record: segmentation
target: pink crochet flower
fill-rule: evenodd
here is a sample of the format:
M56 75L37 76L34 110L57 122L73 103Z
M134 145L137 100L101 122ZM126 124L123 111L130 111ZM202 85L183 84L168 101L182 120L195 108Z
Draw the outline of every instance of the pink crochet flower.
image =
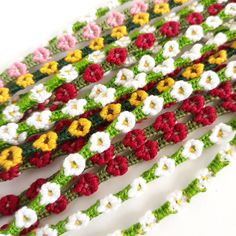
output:
M46 48L41 47L41 48L36 49L33 54L33 61L38 63L42 63L47 61L49 59L50 55L50 51Z
M0 88L3 88L4 87L4 83L2 79L0 79Z
M130 10L130 13L133 15L135 15L142 12L146 12L148 8L148 5L146 3L138 1L139 2L135 2L132 6Z
M122 25L124 21L125 18L123 14L119 12L113 12L109 13L109 14L107 18L107 24L112 27L116 27Z
M65 51L70 49L74 47L75 47L76 43L76 38L73 36L69 34L66 34L62 36L58 39L58 42L57 47L60 49Z
M154 4L167 3L169 1L167 0L154 0Z
M101 31L100 27L96 24L92 22L90 23L88 23L83 29L83 36L84 38L89 40L90 39L94 39L99 37L101 33Z
M27 66L25 64L18 62L14 63L8 70L8 74L12 77L15 77L16 78L27 73Z

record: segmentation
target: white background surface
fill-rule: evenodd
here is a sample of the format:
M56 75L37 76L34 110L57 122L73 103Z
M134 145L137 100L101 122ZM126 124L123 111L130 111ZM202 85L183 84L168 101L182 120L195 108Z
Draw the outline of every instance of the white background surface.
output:
M43 43L73 22L80 13L87 11L87 12L102 0L69 0L65 1L61 0L42 0L38 1L26 0L2 0L0 3L1 14L0 15L0 28L1 32L0 41L0 69L4 69L13 62L20 59L38 46L43 46ZM222 171L213 182L209 191L198 196L180 213L174 216L169 217L160 223L151 236L161 235L162 236L219 236L223 235L228 236L236 236L235 214L236 210L236 189L235 185L236 175L236 164L234 163ZM99 217L92 222L88 228L79 232L69 233L66 235L103 236L117 229L126 227L138 220L146 210L155 208L159 206L166 200L166 196L175 190L183 188L194 178L198 171L209 163L218 148L211 148L197 161L186 163L176 169L174 175L159 180L149 185L146 193L137 199L126 202L118 211ZM153 163L147 163L130 169L129 173L125 176L114 179L105 184L102 184L98 193L91 197L87 198L82 198L68 206L67 211L57 217L50 217L42 222L54 223L68 215L72 214L76 209L84 209L101 197L111 192L116 192L130 182ZM6 194L12 193L16 194L27 187L34 180L40 177L46 177L58 169L61 163L62 159L52 165L39 171L35 172L30 171L13 181L0 184L0 197ZM177 146L172 146L159 153L159 158L163 153L170 154L177 150ZM203 129L199 132L195 132L193 136L198 137L203 133ZM0 220L1 226L8 219ZM224 118L225 121L229 120Z

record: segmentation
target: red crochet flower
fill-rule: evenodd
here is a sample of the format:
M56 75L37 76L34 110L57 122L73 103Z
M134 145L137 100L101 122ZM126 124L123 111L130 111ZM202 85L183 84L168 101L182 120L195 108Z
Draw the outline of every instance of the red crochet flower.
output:
M146 137L144 131L140 129L136 129L134 130L133 130L127 133L123 140L123 143L125 147L129 147L133 150L135 150L137 149L145 143L146 139Z
M46 182L46 179L40 178L41 179L37 179L34 183L33 182L25 193L26 197L31 200L35 198L38 194L42 185Z
M92 64L88 66L85 70L83 74L83 79L88 82L93 83L100 81L103 77L104 73L102 67L100 65L96 64Z
M128 170L128 162L126 158L122 156L116 156L116 157L108 162L106 170L108 174L112 175L113 176L120 176L125 174Z
M9 216L13 214L17 209L18 211L19 205L19 198L17 196L13 195L7 195L3 197L0 200L0 214L4 216Z
M153 125L154 129L157 131L161 131L165 133L170 131L172 129L176 122L176 118L174 112L166 112L162 114L163 115L158 116Z
M49 203L46 207L46 210L50 213L58 214L65 210L67 206L68 202L67 198L63 195L61 195L54 203L50 204Z
M95 164L100 165L98 166L102 166L106 164L113 158L114 154L114 146L111 145L107 150L102 153L98 154L100 153L94 155L91 159L91 161Z
M164 134L164 139L168 142L178 143L179 142L185 139L187 135L187 128L185 124L181 123L179 123L175 124L175 125L171 131Z
M204 97L200 95L196 95L198 96L194 96L189 98L184 101L183 102L181 106L180 105L180 109L187 113L189 112L194 114L195 113L199 112L203 107L205 102Z
M78 181L75 186L73 190L73 191L82 196L87 196L91 195L97 191L98 189L99 183L99 179L96 175L89 173L85 173L87 174L83 174L79 177Z
M178 35L179 33L179 23L175 21L171 21L164 23L162 27L160 29L160 33L165 36L168 37L174 37Z
M174 77L178 75L182 70L182 68L181 67L177 67L174 71L168 74L169 77Z
M59 101L65 103L66 103L71 99L75 98L77 96L77 92L76 87L74 84L66 83L65 83L55 90L55 97L56 99L54 100Z
M205 107L199 112L197 114L194 118L194 121L198 124L200 124L204 126L212 124L216 119L217 118L216 109L214 107L210 106L207 106Z
M38 228L40 222L39 221L38 219L33 225L28 228L26 228L20 232L20 236L25 236L29 234L27 233L29 233L35 229Z
M138 149L135 151L135 155L140 159L147 161L152 160L157 155L158 149L158 144L157 142L152 140L148 140L147 142Z
M3 179L1 180L6 181L11 180L19 175L19 166L15 166L10 169L11 170L5 171L0 173L0 179Z
M128 55L128 53L127 49L123 48L113 48L115 49L111 49L108 54L106 58L106 61L112 64L118 65L122 65L125 61Z
M214 97L218 97L222 99L226 99L231 95L232 91L232 84L228 81L226 82L225 82L221 84L216 88L210 91L210 95Z
M232 112L236 112L236 93L233 94L222 103L223 108L227 110Z
M54 130L55 132L59 132L68 127L69 127L72 122L72 120L68 120L66 119L64 120L58 121L55 126Z
M186 16L186 18L187 22L191 25L193 25L197 24L197 25L202 23L203 21L203 17L200 13L194 12L189 14Z
M84 146L85 142L83 138L78 138L72 141L67 141L62 144L61 145L61 149L63 152L71 154L71 153L75 153L81 150L82 147Z
M150 33L146 33L144 34L140 34L135 41L135 45L139 48L146 50L146 49L150 49L154 44L156 40L154 34Z
M218 14L224 7L223 4L217 3L215 4L213 4L209 6L207 10L209 14L210 15L214 15L214 16Z
M44 167L50 163L51 157L51 152L49 151L47 152L35 152L29 159L30 164L36 166L37 168L41 168Z

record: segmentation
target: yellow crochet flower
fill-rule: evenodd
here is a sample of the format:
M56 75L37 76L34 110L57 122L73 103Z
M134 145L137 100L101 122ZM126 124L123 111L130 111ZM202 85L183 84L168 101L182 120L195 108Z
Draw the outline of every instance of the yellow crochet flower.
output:
M215 54L210 56L208 62L211 64L215 64L219 65L225 62L226 62L227 58L227 54L226 50L220 50L219 52L215 53Z
M89 43L89 48L93 50L99 50L103 48L104 46L104 38L97 38L93 40L92 40L90 44Z
M154 13L157 14L164 14L170 12L170 8L168 3L158 3L160 4L156 4L154 7Z
M160 92L163 92L167 90L173 86L175 82L175 80L173 78L169 77L165 79L164 79L159 82L157 86L157 90Z
M81 60L82 58L82 51L78 49L76 50L75 50L71 52L69 52L65 58L65 61L69 63L75 63Z
M231 44L231 48L236 49L236 41L235 41Z
M51 61L53 62L49 62L44 65L43 66L40 70L41 73L50 75L56 72L57 72L58 68L58 63L55 61Z
M68 131L72 136L81 137L83 137L88 134L92 125L91 121L87 120L89 119L83 118L81 118L78 120L73 121L71 125L69 126Z
M17 78L16 83L17 85L22 87L25 88L29 86L34 84L35 83L33 79L33 75L29 73L24 75L23 75Z
M202 72L203 73L204 68L204 64L200 63L199 64L195 64L186 68L184 72L182 73L183 77L184 77L188 79L193 79L198 77L201 76Z
M148 13L143 12L139 13L135 15L134 15L133 19L133 23L138 24L141 26L142 26L148 23L149 21L149 13Z
M139 105L147 98L148 94L143 90L139 90L133 93L132 94L129 100L130 104L133 106L137 106Z
M183 4L189 1L190 0L174 0L175 3L179 4Z
M0 88L0 103L3 103L9 100L10 96L9 94L9 90L10 89L6 88L2 87L4 88Z
M18 147L14 146L11 147L6 149L1 152L0 157L0 166L6 170L7 171L13 167L18 165L22 163L22 149Z
M49 131L48 133L42 135L33 143L33 147L37 148L35 149L40 149L44 152L49 151L51 151L56 148L57 144L58 135L54 132L53 131Z
M101 110L100 115L103 119L108 121L109 122L113 121L120 113L121 111L121 104L117 103L119 104L110 104L106 106Z
M111 37L119 39L127 35L128 34L126 26L119 26L112 29Z

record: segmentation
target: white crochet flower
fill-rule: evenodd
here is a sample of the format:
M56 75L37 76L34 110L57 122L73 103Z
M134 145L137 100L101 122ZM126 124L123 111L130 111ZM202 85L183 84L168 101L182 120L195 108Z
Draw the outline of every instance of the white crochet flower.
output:
M55 229L50 228L49 225L45 225L45 226L36 230L35 235L38 236L57 236L58 234L57 230Z
M78 230L82 228L82 227L86 227L88 224L90 220L90 218L85 214L81 212L78 212L72 215L68 218L68 222L65 226L66 229L69 230Z
M71 82L77 78L79 74L78 73L74 67L70 64L65 66L59 71L58 77L59 75L59 78L61 78L65 79L67 83Z
M178 22L179 20L179 16L175 14L177 13L174 12L169 13L167 16L164 17L165 21L174 21Z
M20 108L16 105L13 104L9 105L4 109L2 113L3 113L4 117L7 121L13 122L17 122L23 117L23 113L20 112Z
M227 42L228 40L226 34L225 34L221 32L217 34L214 36L215 37L209 39L206 43L207 44L211 44L209 45L213 44L217 46L219 46Z
M50 120L50 118L52 114L52 112L48 110L45 110L41 112L34 112L28 119L27 117L26 123L30 126L32 126L36 128L37 130L42 129L48 129L51 125L52 124Z
M230 20L226 23L224 25L229 28L230 28L231 32L232 31L236 30L236 24L234 20L235 19L232 19Z
M192 85L187 82L183 81L178 81L173 85L170 95L178 101L182 101L186 99L192 94L193 90Z
M120 114L117 119L117 121L115 125L115 128L123 133L127 133L133 129L136 123L136 119L133 113L131 112L125 111L121 113Z
M235 134L235 132L230 125L227 125L223 123L219 123L219 124L215 126L212 130L211 135L210 134L209 138L212 143L223 144L227 143L232 140Z
M203 12L204 8L204 6L197 1L193 3L192 3L190 7L190 9L194 11L194 12L198 12L199 13Z
M154 116L158 114L163 108L164 100L163 98L158 96L151 95L149 96L144 100L144 104L143 105L142 110L145 115L149 115Z
M175 69L174 62L173 58L170 58L166 60L160 65L158 65L152 70L156 73L162 73L163 76L164 74L164 76L174 71Z
M229 62L227 66L225 71L225 75L233 80L235 80L236 78L236 61L232 61L230 62Z
M236 16L236 3L231 3L227 4L224 10L227 15Z
M88 55L88 61L96 64L99 64L103 62L106 56L105 57L105 53L99 50L95 51L92 53Z
M41 186L40 193L41 194L40 205L44 205L43 206L56 202L59 197L60 197L61 193L60 189L60 185L59 185L55 183L47 182Z
M143 217L139 219L139 222L141 226L142 231L146 234L150 232L155 226L157 223L157 221L155 217L151 211L147 211Z
M128 81L125 85L125 87L130 87L135 89L136 91L139 88L141 88L145 86L146 84L146 77L147 77L146 73L142 72L144 73L140 73L135 76L132 80Z
M141 30L140 29L140 33L152 33L157 29L155 27L148 24L144 26L143 26Z
M117 0L106 0L106 3L103 4L108 7L110 10L119 6L120 4L121 3Z
M211 90L215 88L220 84L220 80L217 73L213 71L205 71L201 76L200 80L199 81L199 85L205 89L203 90Z
M143 72L148 72L152 70L155 66L155 62L154 58L149 55L144 55L140 60L138 66L138 71Z
M211 28L215 29L221 25L222 25L223 22L219 16L209 16L208 18L207 16L206 23L210 28Z
M25 206L16 212L15 217L15 221L16 227L21 228L28 228L34 224L37 220L37 215L35 211Z
M208 188L210 181L212 178L212 173L208 170L210 169L207 168L200 170L198 176L197 174L198 183L198 187L202 190L204 190Z
M84 99L73 99L71 100L67 103L66 104L62 110L63 113L66 114L67 114L73 117L78 116L84 113L84 107L87 103L88 102Z
M133 56L128 56L125 61L124 64L124 66L130 66L136 63L137 61L135 57Z
M107 236L123 236L122 232L119 230L116 231L110 234L106 235ZM5 236L5 235L4 234L4 236Z
M91 147L90 145L90 151L95 152L101 153L109 148L111 144L111 142L109 134L104 132L97 132L93 134L92 135L90 138Z
M119 208L121 204L121 199L111 194L106 197L100 200L99 207L98 205L97 211L100 213L106 213L112 210L115 210Z
M87 23L94 22L92 21L96 20L97 16L96 18L96 10L92 9L91 10L89 13L89 14L82 15L79 17L78 17L77 21L79 22L83 22Z
M194 42L196 42L202 39L204 35L203 29L202 26L198 25L190 25L185 34L186 37Z
M14 123L9 123L0 127L0 139L4 141L5 142L9 142L13 139L14 141L17 137L17 134L18 124Z
M231 162L236 159L236 150L235 146L229 144L225 144L227 145L224 145L222 149L219 153L220 153L221 157L222 160L225 161Z
M143 192L145 191L147 184L145 179L141 177L138 178L137 178L130 184L130 188L128 192L128 197L131 198L137 197L139 195Z
M183 157L188 158L186 159L194 160L200 157L203 151L204 145L204 143L202 141L194 139L190 139L184 144L183 148L182 153L181 153Z
M131 43L131 39L127 36L128 37L123 37L116 41L115 40L115 45L120 47L125 48Z
M179 43L175 40L171 40L167 42L164 46L163 52L163 56L166 58L172 58L178 55L180 51L179 47Z
M155 171L155 176L167 176L173 173L175 169L176 165L175 164L175 160L172 159L167 157L168 156L163 156L165 157L160 158L157 163L158 165Z
M66 157L63 163L64 172L65 176L77 176L81 174L84 170L86 165L86 162L83 156L77 153L73 153L75 154L71 154Z
M50 97L51 97L52 93L51 92L47 92L46 88L43 84L39 84L35 86L30 90L30 98L35 101L39 103L43 103L44 102Z
M187 200L185 196L184 196L182 191L177 191L173 193L172 193L168 199L170 200L168 200L170 204L170 210L172 210L174 212L178 212L187 204Z
M190 59L192 61L199 59L202 55L201 52L202 44L196 44L188 51L184 52L182 56L180 56L184 59Z
M133 80L134 76L134 74L132 70L124 68L124 69L119 70L119 72L118 72L115 80L115 84L118 85L124 86L126 85L128 81Z

